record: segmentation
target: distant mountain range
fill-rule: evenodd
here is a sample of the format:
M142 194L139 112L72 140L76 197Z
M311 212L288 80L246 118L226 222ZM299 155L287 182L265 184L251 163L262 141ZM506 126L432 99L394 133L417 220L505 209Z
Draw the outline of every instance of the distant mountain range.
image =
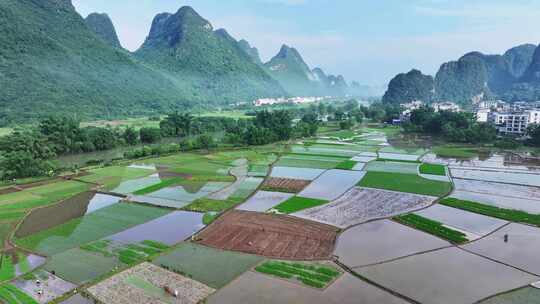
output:
M383 102L390 103L403 103L415 100L422 100L428 102L436 100L443 101L452 101L466 104L485 99L502 99L508 101L535 101L540 99L540 47L530 44L525 44L510 49L502 55L486 55L479 52L469 52L457 60L442 64L435 77L422 75L420 71L414 70L406 74L398 74L390 83L388 89L383 98Z
M327 75L320 69L310 69L296 49L285 46L267 63L262 62L257 49L244 40L237 41L223 29L214 30L211 24L190 7L182 7L175 14L165 13L156 15L144 44L136 51L132 53L122 48L112 21L107 15L94 13L83 19L75 10L70 0L41 1L25 0L2 0L0 4L0 58L0 125L31 120L52 113L75 113L84 119L95 118L113 118L154 113L161 113L180 108L219 106L264 97L293 96L344 96L365 89L359 85L349 86L342 76Z

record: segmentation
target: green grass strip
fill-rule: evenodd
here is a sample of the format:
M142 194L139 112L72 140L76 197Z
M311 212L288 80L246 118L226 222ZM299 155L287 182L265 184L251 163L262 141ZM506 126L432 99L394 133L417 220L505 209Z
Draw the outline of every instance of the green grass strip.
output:
M155 192L161 190L161 189L173 186L182 182L185 179L178 177L180 178L173 178L167 179L157 184L153 185L147 187L134 192L135 195L143 195Z
M447 195L451 189L451 184L447 182L426 179L414 174L379 172L368 172L358 184L358 186L372 188L390 190L394 191L441 197Z
M420 167L419 169L421 174L426 174L442 176L446 176L446 170L444 165L423 163Z
M323 288L342 273L328 266L313 265L295 262L295 263L276 261L268 261L254 268L256 271L267 274L283 278L290 279L294 278L306 285L317 288Z
M524 211L517 210L511 209L500 208L495 206L487 205L471 201L461 200L454 198L446 198L439 202L440 204L459 209L488 216L505 220L513 222L524 223L540 227L540 214L531 214Z
M355 167L357 163L356 161L348 160L343 162L342 162L337 165L335 169L347 170L351 170Z
M209 225L216 219L219 214L220 213L212 212L208 212L203 215L203 224L205 225Z
M442 223L420 216L416 214L409 214L393 218L400 223L423 231L442 238L457 244L461 244L465 243L469 241L464 233L445 227Z
M34 304L38 304L39 303L32 298L32 297L20 290L15 286L11 284L8 284L0 286L0 298L4 299L9 303Z
M280 204L273 208L282 213L288 214L300 211L306 209L316 207L328 203L328 201L324 200L314 199L295 196Z
M240 201L236 199L231 198L226 200L217 200L205 198L201 198L196 200L192 203L182 209L187 211L200 212L221 212L237 205Z
M166 250L170 248L170 246L166 244L157 241L149 240L145 240L140 243L146 246L155 248L157 249Z
M417 160L403 160L395 159L381 158L377 158L377 161L390 162L394 162L409 163L420 164L421 162Z
M0 281L5 281L13 279L15 276L15 266L13 263L12 256L7 254L3 254L1 257L0 272Z

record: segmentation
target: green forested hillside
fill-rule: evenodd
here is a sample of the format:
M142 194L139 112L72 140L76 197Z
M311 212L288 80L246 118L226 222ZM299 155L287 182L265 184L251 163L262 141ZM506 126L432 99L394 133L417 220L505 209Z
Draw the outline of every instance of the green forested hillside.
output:
M122 47L119 40L114 26L111 20L107 14L92 13L85 18L85 21L89 29L93 32L100 38L109 44L114 47L120 48Z
M170 74L182 88L187 99L201 99L205 101L222 104L238 101L249 101L262 96L282 96L286 94L277 81L273 79L259 66L253 62L245 52L241 50L236 41L222 30L216 32L210 23L197 14L191 7L183 7L175 14L164 13L155 17L149 35L141 48L135 52L135 56L145 62Z
M165 111L182 99L182 91L171 81L158 72L133 60L127 52L112 48L88 30L84 21L75 11L69 0L42 1L38 0L1 0L0 6L0 124L25 121L53 113L70 113L82 118L129 116L156 111Z

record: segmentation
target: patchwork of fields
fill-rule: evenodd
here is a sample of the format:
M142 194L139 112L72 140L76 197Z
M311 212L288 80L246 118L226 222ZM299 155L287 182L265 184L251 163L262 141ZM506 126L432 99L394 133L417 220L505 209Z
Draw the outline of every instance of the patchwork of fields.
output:
M3 251L0 263L0 301L8 303L92 303L97 300L103 303L298 303L365 303L404 304L535 303L540 293L540 176L534 167L508 163L499 155L481 159L468 149L456 147L436 147L431 150L412 145L400 146L386 136L397 133L394 127L327 132L318 138L283 146L269 146L200 153L183 153L102 167L89 168L71 179L47 179L32 184L0 187L0 237Z

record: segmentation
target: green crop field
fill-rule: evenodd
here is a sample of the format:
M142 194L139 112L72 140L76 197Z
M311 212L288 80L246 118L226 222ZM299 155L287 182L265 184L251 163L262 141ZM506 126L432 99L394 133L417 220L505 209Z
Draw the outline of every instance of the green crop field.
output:
M5 303L14 304L39 304L34 299L22 291L18 289L15 285L11 284L6 284L4 285L0 285L0 297Z
M294 279L308 286L318 288L324 288L337 277L341 274L336 268L325 265L318 265L302 263L294 263L278 261L268 261L254 268L256 271L286 279Z
M432 152L436 154L436 155L440 157L451 158L462 158L466 159L473 158L477 156L478 156L478 150L475 149L470 147L443 146L432 147Z
M356 161L348 160L343 162L342 162L337 165L336 168L337 169L347 170L351 170L355 167L357 163Z
M110 272L117 267L122 266L122 263L114 256L105 256L101 254L79 249L80 248L75 248L53 255L43 267L49 272L54 271L57 275L65 280L78 284L84 284Z
M16 244L24 248L46 255L52 255L96 240L146 222L165 215L171 211L163 209L147 206L132 204L120 203L96 211L81 218L75 219L63 224L27 237L15 240Z
M495 206L487 205L471 201L461 200L454 198L444 198L440 203L447 206L456 208L480 214L505 220L513 222L524 223L540 227L540 214L531 214L524 211L500 208Z
M280 204L274 207L277 211L283 213L288 214L300 211L306 209L311 208L322 205L329 202L325 200L314 199L295 196Z
M263 260L263 258L257 256L219 250L190 243L182 243L173 250L159 257L152 262L155 264L170 270L185 274L194 279L214 288L221 288L231 281Z
M158 184L152 185L134 192L135 195L143 195L147 194L169 187L176 185L180 183L185 179L182 178L172 178L164 180Z
M380 172L368 172L360 182L358 185L362 187L375 188L410 193L440 197L448 194L451 190L451 184L448 182L429 180L413 174L394 173Z
M446 227L441 223L433 220L414 214L406 214L408 215L399 216L394 218L396 221L403 224L423 231L442 238L454 243L459 244L465 243L469 241L464 233Z
M335 161L317 160L286 157L282 157L274 166L285 167L311 168L316 169L332 169L336 167L341 161Z
M216 200L205 198L200 198L195 201L189 205L183 208L183 209L187 211L202 212L210 212L208 211L216 212L220 212L230 208L236 205L242 201L238 200L234 200L230 199L226 200Z
M85 176L79 178L79 179L87 182L91 182L100 184L105 185L105 188L109 190L114 188L118 186L121 182L125 181L145 177L155 172L152 170L136 168L131 168L123 166L111 166L88 171L92 174Z
M13 260L11 255L7 254L2 254L0 262L0 282L1 282L13 279L15 276L15 265L13 264Z
M437 164L429 164L425 163L421 165L419 169L421 174L429 174L433 175L446 176L446 171L445 166Z

